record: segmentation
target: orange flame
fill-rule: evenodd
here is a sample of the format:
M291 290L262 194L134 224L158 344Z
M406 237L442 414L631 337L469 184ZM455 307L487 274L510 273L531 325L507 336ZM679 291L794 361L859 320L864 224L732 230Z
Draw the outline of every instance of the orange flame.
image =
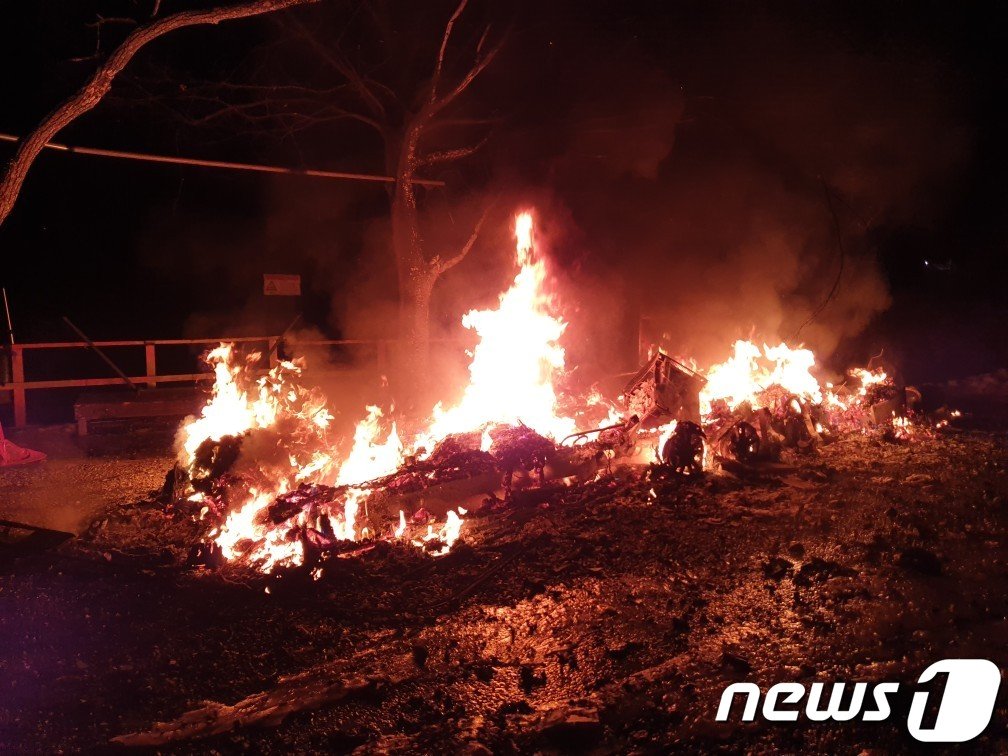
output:
M573 432L575 423L573 419L558 416L554 381L564 370L564 351L558 342L566 327L566 322L551 314L552 298L545 290L547 274L545 260L534 254L533 221L531 213L523 212L515 220L516 260L520 268L510 288L500 296L498 308L491 310L472 310L462 318L463 325L477 333L480 339L474 350L469 368L470 380L459 403L446 411L439 403L434 409L430 435L435 441L453 433L465 432L489 424L524 424L542 434L559 438Z
M333 418L325 408L325 398L299 387L300 364L283 363L257 382L250 379L250 368L260 355L250 355L246 365L240 364L231 345L222 344L206 357L216 373L213 392L201 415L183 424L179 439L179 462L191 470L202 443L284 427L283 436L312 441L288 452L289 469L271 465L261 476L263 485L251 488L243 502L232 508L212 536L228 560L243 560L268 573L278 566L302 564L304 556L302 543L287 536L291 522L277 527L264 514L274 499L304 482L330 482L346 490L340 507L322 514L335 536L351 541L365 537L365 529L357 527L358 512L369 491L360 485L393 472L402 465L407 449L430 448L448 435L483 428L481 448L486 452L493 443L488 430L495 424L522 422L543 434L560 437L575 430L574 420L559 415L553 382L564 370L564 351L558 342L567 325L552 313L553 302L545 287L547 273L544 259L536 253L531 212L520 213L515 220L515 259L519 269L510 288L501 295L497 309L470 311L461 322L480 337L472 354L469 383L458 403L447 409L439 403L433 410L430 426L407 447L400 438L395 424L383 432L383 411L377 406L367 406L367 416L355 426L352 449L339 462L332 443L323 436ZM428 525L427 533L411 541L426 549L432 540L442 544L434 555L446 553L459 537L464 522L459 511L449 511L442 526ZM409 528L402 512L393 537L404 538Z
M734 345L732 355L725 362L712 366L706 373L707 383L701 393L701 414L710 414L712 402L720 399L725 401L730 409L734 409L744 402L749 402L754 409L760 407L759 395L772 386L779 386L797 396L815 403L823 401L819 381L810 372L815 365L815 358L810 349L792 348L783 343L773 347L764 344L762 350L751 341L739 340Z
M517 214L514 226L516 275L494 309L472 310L462 318L462 325L479 336L469 364L469 381L456 404L434 406L428 428L405 442L379 406L369 406L353 432L351 449L342 457L329 435L332 418L320 393L300 386L302 363L282 362L257 380L253 376L258 353L239 361L232 345L222 344L206 356L216 376L211 396L198 417L188 420L179 431L178 461L193 473L203 444L235 436L246 437L242 449L255 457L244 495L228 490L233 503L211 535L227 559L246 562L265 572L305 562L304 545L292 533L310 526L351 542L375 536L358 518L370 494L368 482L395 472L409 455L422 448L429 451L449 434L481 431L481 450L491 451L494 425L522 423L555 440L574 432L577 423L558 408L557 380L565 370L565 354L560 342L566 327L549 292L546 260L538 251L532 213ZM851 370L851 387L821 386L814 376L815 356L808 349L738 340L725 361L709 368L700 398L702 416L710 416L714 403L723 400L731 410L746 402L758 409L771 387L780 387L797 399L843 413L866 396L873 385L889 381L884 371ZM410 533L414 525L401 510L397 525L389 524L384 535L413 544L436 556L446 553L460 537L465 511L449 510L443 524L428 523L425 534ZM311 512L315 522L305 523L306 513L300 511L278 525L267 511L278 496L292 491L303 483L331 483L343 492L339 500ZM592 410L609 410L604 426L622 422L622 414L595 390L580 404ZM678 425L674 419L653 430L660 450ZM892 421L896 433L909 434L909 423L897 418ZM205 517L217 502L207 500L200 518Z

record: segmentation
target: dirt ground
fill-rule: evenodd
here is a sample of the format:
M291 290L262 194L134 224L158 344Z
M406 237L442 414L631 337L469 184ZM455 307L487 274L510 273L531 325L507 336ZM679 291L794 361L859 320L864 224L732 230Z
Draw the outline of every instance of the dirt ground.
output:
M0 469L0 518L78 533L85 529L96 516L110 505L133 501L162 484L166 470L171 464L171 431L163 428L146 428L127 435L94 436L82 442L76 435L76 426L61 425L6 432L9 438L20 445L46 453L49 459L44 463Z
M36 499L64 507L52 522L98 522L56 552L0 561L0 746L22 752L106 750L115 736L149 729L210 701L232 704L286 684L299 702L347 688L350 695L271 724L166 745L167 752L221 751L397 753L759 751L850 753L920 750L906 730L907 693L893 697L894 716L882 723L799 722L788 724L715 722L721 692L728 683L750 680L766 689L775 682L898 681L906 691L930 663L952 657L984 657L1008 670L1008 540L1008 446L1003 432L956 431L902 445L856 437L836 442L788 469L655 483L623 476L603 479L576 494L488 509L469 516L454 551L436 560L409 546L382 546L328 568L319 582L295 575L271 580L239 572L186 569L181 563L195 527L181 515L165 515L146 495L162 481L165 457L152 452L79 459L75 470L0 471L0 511L28 515ZM1006 752L1008 711L1004 684L991 725L964 748L972 752Z

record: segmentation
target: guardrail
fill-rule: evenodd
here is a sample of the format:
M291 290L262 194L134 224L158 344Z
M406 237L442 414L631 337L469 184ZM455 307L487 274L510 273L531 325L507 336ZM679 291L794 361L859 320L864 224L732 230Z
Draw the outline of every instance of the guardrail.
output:
M24 353L33 350L89 349L90 344L82 342L24 343L10 346L12 383L0 385L0 391L13 393L14 425L19 429L27 424L27 393L32 390L123 385L122 379L117 377L85 378L25 381ZM177 383L213 380L214 376L211 372L158 375L156 354L157 346L209 346L224 342L238 344L262 344L264 352L270 355L271 364L275 363L277 336L200 339L95 341L93 345L100 348L127 347L144 348L145 375L129 376L135 383L153 387L161 383ZM386 370L390 346L399 342L395 340L296 340L298 347L372 345L376 346L376 362L379 370Z

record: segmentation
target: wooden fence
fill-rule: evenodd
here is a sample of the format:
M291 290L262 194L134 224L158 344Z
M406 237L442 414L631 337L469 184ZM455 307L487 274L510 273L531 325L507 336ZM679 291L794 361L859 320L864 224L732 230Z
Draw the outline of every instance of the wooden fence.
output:
M14 425L19 428L26 426L28 392L37 390L125 385L120 377L109 377L42 380L25 381L25 353L34 350L90 349L89 343L80 342L23 343L10 347L12 383L0 384L0 391L13 393ZM251 347L261 345L263 353L270 355L271 363L275 362L277 337L253 337L198 339L98 341L92 343L99 348L134 348L144 350L145 375L129 376L134 383L152 388L159 384L212 381L214 377L212 372L181 374L157 374L157 347L162 346L209 346L224 343L242 344ZM398 342L391 340L296 340L297 347L356 346L374 345L378 370L387 370L390 347Z

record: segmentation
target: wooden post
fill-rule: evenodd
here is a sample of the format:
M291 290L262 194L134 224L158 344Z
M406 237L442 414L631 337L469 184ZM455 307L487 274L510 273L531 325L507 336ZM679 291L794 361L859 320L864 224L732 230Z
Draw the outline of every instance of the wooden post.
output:
M644 315L640 315L638 322L638 363L643 364L647 362L649 358L649 352L652 345L650 338L651 322L651 317Z
M156 377L157 375L156 364L155 344L151 342L145 342L145 354L146 376L146 383L148 387L153 388L157 385Z
M279 358L277 351L278 339L275 337L271 337L267 340L268 360L268 368L271 369L275 368L279 363Z
M13 392L14 404L14 423L16 428L23 428L26 424L26 391L23 386L25 380L24 375L23 350L20 345L12 345L11 349L13 382L15 387Z

